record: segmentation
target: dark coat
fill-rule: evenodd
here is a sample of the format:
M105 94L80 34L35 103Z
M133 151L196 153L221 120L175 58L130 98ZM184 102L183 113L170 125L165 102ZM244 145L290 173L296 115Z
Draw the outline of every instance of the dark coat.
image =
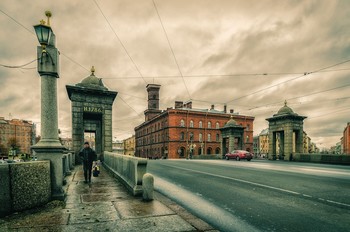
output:
M92 162L97 160L97 156L95 151L91 148L89 147L87 148L83 148L79 153L80 158L81 156L82 161L88 163L92 163Z

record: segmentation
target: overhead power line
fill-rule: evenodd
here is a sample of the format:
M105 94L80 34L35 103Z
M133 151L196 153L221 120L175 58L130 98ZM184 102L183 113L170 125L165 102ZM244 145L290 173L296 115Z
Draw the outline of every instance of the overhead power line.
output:
M116 32L109 21L104 13L100 7L96 0L93 0L95 4L104 18L107 23L117 39L121 45L127 55L137 71L145 83L147 84L147 83L138 67L131 56L127 50L125 46Z
M0 64L0 66L7 68L23 68L28 65L38 60L39 59L35 59L31 61L22 65L18 65L12 66L14 65L8 65Z
M1 12L5 15L12 20L21 27L23 28L31 34L36 37L35 33L30 29L25 26L17 20L2 10L0 8L0 12ZM89 72L90 70L85 67L76 61L71 58L67 55L62 52L59 53L61 54L69 60L76 64L85 70Z
M291 98L286 99L284 100L288 100L287 101L296 99L305 97L315 95L317 94L326 92L336 90L342 88L349 87L350 85L350 83L348 84L336 87L329 89L319 91L304 95ZM282 101L278 101L278 102L271 103L264 105L254 107L249 109L250 110L256 109L259 108L268 106L275 105L281 102Z
M227 103L231 103L231 102L239 100L246 97L251 96L255 94L269 89L280 85L286 83L296 80L309 75L312 74L323 71L324 70L337 66L338 66L345 63L350 62L350 59L343 61L326 67L320 68L320 69L309 72L305 72L304 74L285 81L281 82L278 83L264 88L251 93L243 96L239 97L227 102Z
M161 18L156 5L155 1L153 0L154 7L156 11L157 15L161 25L167 41L173 57L179 72L182 78L182 80L186 89L188 95L191 100L191 95L188 89L187 85L183 76L183 74L180 68L176 57L172 47L166 31Z

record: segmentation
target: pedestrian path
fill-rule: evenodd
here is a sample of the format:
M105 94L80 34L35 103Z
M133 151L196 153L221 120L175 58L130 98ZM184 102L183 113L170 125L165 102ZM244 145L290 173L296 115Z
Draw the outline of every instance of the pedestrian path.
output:
M45 207L14 214L4 218L0 219L0 231L65 231L69 232L80 231L171 231L215 231L211 226L191 214L171 200L156 192L155 193L155 200L149 202L145 202L139 197L135 197L128 193L125 187L117 180L111 177L105 169L101 168L101 174L97 177L92 177L92 183L88 184L84 183L84 178L81 166L76 166L71 176L68 177L66 186L67 196L65 203L59 202L51 202Z

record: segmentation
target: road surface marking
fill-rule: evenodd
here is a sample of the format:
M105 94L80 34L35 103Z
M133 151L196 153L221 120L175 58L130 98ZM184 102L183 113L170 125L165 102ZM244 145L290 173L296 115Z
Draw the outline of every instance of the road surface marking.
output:
M233 180L238 182L245 183L257 186L275 190L292 194L297 195L301 195L306 197L313 198L312 196L289 190L281 188L271 186L258 183L244 180L231 177L224 176L210 173L205 172L191 169L180 167L173 166L164 164L161 164L168 167L175 168L187 171L194 172L207 175L221 178L226 179ZM328 202L329 203L350 207L350 205L348 204L343 203L330 200L327 200L322 198L318 198L319 200Z
M201 171L184 168L180 167L176 167L162 164L162 165L170 167L184 170L198 173L212 176L226 179L233 180L239 182L245 183L261 187L263 187L280 191L290 193L296 195L300 195L302 194L294 191L271 186L258 183L253 182L240 179L214 174Z

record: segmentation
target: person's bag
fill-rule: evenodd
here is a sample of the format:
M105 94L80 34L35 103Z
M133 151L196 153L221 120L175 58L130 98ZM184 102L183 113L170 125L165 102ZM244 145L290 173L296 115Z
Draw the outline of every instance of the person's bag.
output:
M98 166L94 167L93 171L93 175L94 177L98 177L99 173L98 167L96 167Z

